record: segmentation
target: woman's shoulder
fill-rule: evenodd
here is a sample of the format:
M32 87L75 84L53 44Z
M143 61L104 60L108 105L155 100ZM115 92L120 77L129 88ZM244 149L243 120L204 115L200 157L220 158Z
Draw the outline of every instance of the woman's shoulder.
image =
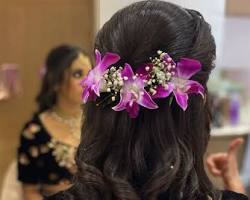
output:
M222 200L248 200L250 199L246 196L240 193L233 192L231 191L223 191L223 193Z
M48 138L43 136L48 136L47 130L45 129L43 124L40 119L39 115L41 114L37 113L34 113L30 120L26 121L26 122L23 127L21 133L21 138L29 140L33 140L38 139L41 137L44 138Z

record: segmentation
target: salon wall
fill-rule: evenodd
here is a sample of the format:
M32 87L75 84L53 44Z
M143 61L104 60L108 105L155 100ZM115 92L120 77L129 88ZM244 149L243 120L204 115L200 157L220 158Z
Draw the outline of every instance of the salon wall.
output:
M224 28L224 33L223 38L221 43L223 52L220 57L219 56L217 60L219 66L225 68L232 68L239 67L247 69L249 69L250 63L249 64L250 48L250 15L248 16L241 17L237 16L229 16L225 19L223 24Z
M88 50L92 48L94 27L94 8L93 1L85 0L21 0L0 0L0 64L8 62L13 63L17 63L20 67L23 91L20 97L15 98L4 101L0 101L0 182L2 181L4 172L10 161L14 158L19 136L19 132L23 124L31 115L35 108L34 99L40 83L38 73L39 69L42 65L47 52L56 45L63 43L69 43L82 46Z
M178 4L182 6L200 11L208 22L211 24L213 34L215 38L217 46L217 61L216 59L217 68L224 68L245 67L245 68L249 67L250 43L250 4L248 0L241 0L237 1L233 0L219 0L202 0L204 1L196 0L166 0L166 1ZM97 23L98 28L102 26L115 12L123 7L139 0L94 0L98 6L96 8L98 14ZM244 48L244 51L241 49Z
M212 30L213 34L215 37L217 45L217 53L219 57L223 52L222 47L222 41L224 32L224 28L223 24L224 22L225 4L225 0L202 0L204 1L196 0L166 0L164 1L175 3L182 6L200 11L208 22L212 25ZM120 1L114 0L95 0L96 6L97 4L96 8L98 15L97 19L98 23L97 24L98 28L102 26L116 11L132 3L140 1L141 0L118 0Z
M226 3L226 11L227 15L248 16L249 18L250 14L250 1L248 0L236 0L238 1L232 0L227 0Z

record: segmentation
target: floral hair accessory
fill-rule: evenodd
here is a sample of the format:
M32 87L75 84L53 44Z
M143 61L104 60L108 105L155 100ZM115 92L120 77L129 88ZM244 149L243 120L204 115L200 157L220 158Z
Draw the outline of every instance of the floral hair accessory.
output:
M105 86L103 85L106 84L102 81L104 81L103 77L108 70L108 67L111 65L116 63L120 59L119 55L112 53L106 53L104 57L101 60L101 55L99 51L97 50L95 51L96 57L96 65L88 74L82 81L81 84L84 88L82 95L82 99L85 104L89 99L96 100L96 98L100 96L100 89Z
M148 109L157 109L158 105L154 101L154 99L162 98L166 98L173 93L177 103L184 111L187 109L188 103L188 94L200 94L204 99L204 89L202 85L196 81L189 79L194 75L201 70L201 63L197 60L186 58L181 58L176 64L168 54L161 51L157 51L158 57L150 58L151 62L142 65L138 67L136 72L133 71L131 66L126 63L124 67L114 66L120 59L119 55L107 52L102 59L99 50L95 50L96 58L96 65L81 82L83 89L82 98L84 103L91 100L96 101L99 96L100 98L100 93L104 93L108 94L106 98L96 105L99 105L105 101L107 105L111 102L118 104L111 108L116 111L126 110L131 118L137 117L139 110L139 105Z

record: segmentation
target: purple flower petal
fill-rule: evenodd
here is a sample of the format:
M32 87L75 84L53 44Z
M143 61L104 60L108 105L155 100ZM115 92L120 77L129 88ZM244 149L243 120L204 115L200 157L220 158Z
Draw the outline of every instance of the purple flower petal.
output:
M94 72L98 69L95 68L90 71L89 72L87 76L80 82L82 83L80 83L83 88L87 88L89 91L90 92L94 90L94 91L98 97L99 96L100 96L99 90L101 78L102 78L101 75L96 72L96 73Z
M137 71L136 72L140 77L141 78L145 79L143 80L147 80L149 79L149 75L152 70L153 66L153 64L151 63L147 64L144 64L138 67Z
M131 93L127 93L125 92L120 95L120 100L119 104L113 107L112 109L116 111L119 111L126 110L131 118L133 118L137 117L139 111L139 107L136 101L134 101L136 100L131 98L133 97Z
M142 95L141 93L141 96L138 101L138 104L146 108L151 109L157 109L158 107L158 105L154 102L149 94L145 91L144 91Z
M185 111L187 109L188 95L180 90L178 89L176 90L174 90L174 94L176 101L181 108Z
M162 85L161 87L161 85L156 88L156 92L152 97L153 99L158 98L165 98L167 97L173 92L174 86L172 83L168 83L168 86L166 90Z
M179 62L177 63L177 67L176 69L177 73L177 77L179 77L185 79L189 79L195 74L199 71L201 70L201 63L197 60L186 58L181 58Z
M122 94L120 94L120 102L115 106L111 108L116 111L121 111L127 108L126 107L126 106L128 102L126 100L125 102Z
M97 97L97 95L92 91L90 91L90 93L89 100L96 101Z
M127 108L126 109L129 114L130 117L132 118L136 118L138 115L139 109L139 105L135 102L133 102L132 105L127 106Z
M162 59L168 63L169 63L169 59L171 64L172 65L176 65L176 64L173 60L169 55L170 54L165 53Z
M100 82L97 83L93 85L92 84L91 90L94 91L94 92L99 98L100 94Z
M100 96L100 88L104 87L103 86L103 76L110 65L114 64L115 63L120 59L119 55L113 53L109 53L109 52L104 55L103 59L101 59L101 54L96 48L95 52L96 58L96 65L81 82L81 84L84 89L82 96L83 102L85 103L90 99L96 100L97 96Z
M134 73L130 65L126 63L124 66L124 70L123 68L121 75L122 73L122 77L127 77L128 79L132 79L134 75Z
M110 66L113 64L114 64L120 60L120 56L118 54L112 53L107 52L97 66L99 72L103 74L108 68Z
M89 93L89 88L84 88L83 92L82 93L82 100L84 104L87 102L90 94Z
M186 93L190 94L188 93L200 94L204 99L204 88L199 82L191 80L188 80L186 84L187 89Z
M158 108L158 106L152 99L145 89L144 90L145 85L144 81L141 77L137 77L133 78L134 76L134 72L133 72L131 67L129 64L125 64L125 66L122 72L122 76L125 77L125 75L128 79L129 80L125 81L120 93L120 102L115 106L112 109L116 111L121 111L126 109L126 110L129 114L131 118L133 118L137 116L139 111L139 105L140 105L149 109L154 109Z
M95 62L96 66L100 64L101 60L101 54L97 48L95 51L96 64Z

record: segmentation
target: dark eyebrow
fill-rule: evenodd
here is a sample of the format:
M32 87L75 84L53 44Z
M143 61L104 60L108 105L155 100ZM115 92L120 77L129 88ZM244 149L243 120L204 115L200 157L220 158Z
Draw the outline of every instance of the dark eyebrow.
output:
M71 69L72 72L77 71L85 71L83 69L79 68L74 68L76 69Z

